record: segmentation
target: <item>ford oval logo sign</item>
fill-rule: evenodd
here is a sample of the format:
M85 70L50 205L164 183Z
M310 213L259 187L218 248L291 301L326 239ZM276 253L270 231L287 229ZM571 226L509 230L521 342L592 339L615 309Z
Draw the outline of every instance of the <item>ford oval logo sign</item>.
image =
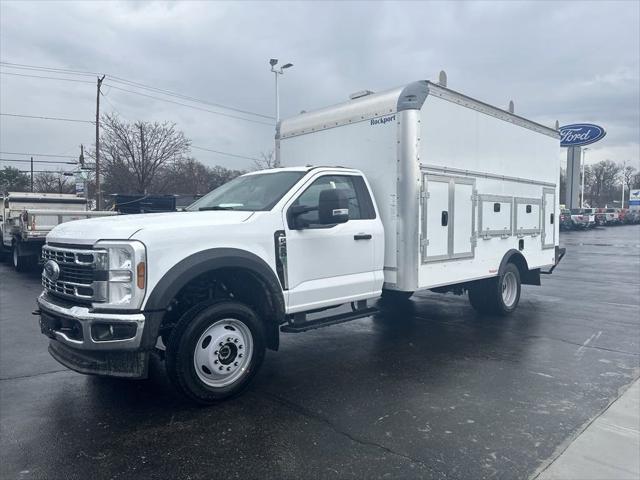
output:
M564 126L560 128L561 147L571 147L588 145L598 141L603 138L606 134L605 130L600 126L592 124L581 123L579 124L573 124Z
M60 275L60 270L59 266L56 262L52 260L48 260L44 266L44 276L53 282L57 281Z

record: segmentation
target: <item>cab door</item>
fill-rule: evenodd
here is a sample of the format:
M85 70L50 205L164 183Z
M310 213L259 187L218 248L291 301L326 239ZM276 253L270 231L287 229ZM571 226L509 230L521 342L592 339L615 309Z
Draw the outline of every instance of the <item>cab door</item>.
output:
M361 175L335 174L326 173L313 178L284 210L287 260L288 313L294 313L344 303L376 295L381 289L381 271L376 273L377 263L382 270L382 260L376 261L377 252L383 252L383 230L364 180ZM321 190L339 189L346 193L348 200L348 220L344 223L321 225L318 210ZM310 210L292 218L296 210Z

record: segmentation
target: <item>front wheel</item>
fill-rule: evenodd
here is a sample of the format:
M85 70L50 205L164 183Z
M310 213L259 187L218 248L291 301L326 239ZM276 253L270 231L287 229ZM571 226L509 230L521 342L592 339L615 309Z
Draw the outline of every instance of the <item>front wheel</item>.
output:
M497 314L503 316L510 314L517 308L519 302L521 291L521 282L519 269L512 263L508 263L498 277L476 282L468 291L470 302L474 309L481 313Z
M225 301L193 310L183 315L169 337L166 352L166 365L169 378L178 391L193 401L203 404L212 404L240 393L249 383L259 368L264 358L266 346L264 330L258 316L252 309L241 303Z

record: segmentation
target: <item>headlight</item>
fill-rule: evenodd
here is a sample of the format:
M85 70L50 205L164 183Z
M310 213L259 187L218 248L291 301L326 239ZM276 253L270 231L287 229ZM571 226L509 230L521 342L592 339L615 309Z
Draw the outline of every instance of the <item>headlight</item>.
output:
M129 309L137 309L141 306L146 290L146 249L140 241L99 241L94 246L98 258L97 265L97 270L106 271L107 288L106 295L106 302L93 304L94 308Z

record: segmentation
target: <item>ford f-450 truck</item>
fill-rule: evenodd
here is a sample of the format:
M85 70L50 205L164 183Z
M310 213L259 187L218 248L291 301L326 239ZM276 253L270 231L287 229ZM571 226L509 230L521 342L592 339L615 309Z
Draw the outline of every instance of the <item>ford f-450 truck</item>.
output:
M188 398L200 403L212 403L240 392L257 372L267 349L278 350L281 332L295 333L369 316L375 311L379 296L388 305L405 301L417 290L468 293L472 306L481 313L505 315L517 309L522 284L540 285L541 274L551 272L564 254L558 245L559 132L431 82L421 81L380 93L364 95L344 103L284 120L278 126L275 151L282 165L301 165L250 173L234 179L195 202L184 212L125 216L75 221L59 225L48 236L44 251L43 292L38 300L41 331L51 337L49 351L60 363L82 373L137 378L146 376L150 353L160 350L173 385Z

